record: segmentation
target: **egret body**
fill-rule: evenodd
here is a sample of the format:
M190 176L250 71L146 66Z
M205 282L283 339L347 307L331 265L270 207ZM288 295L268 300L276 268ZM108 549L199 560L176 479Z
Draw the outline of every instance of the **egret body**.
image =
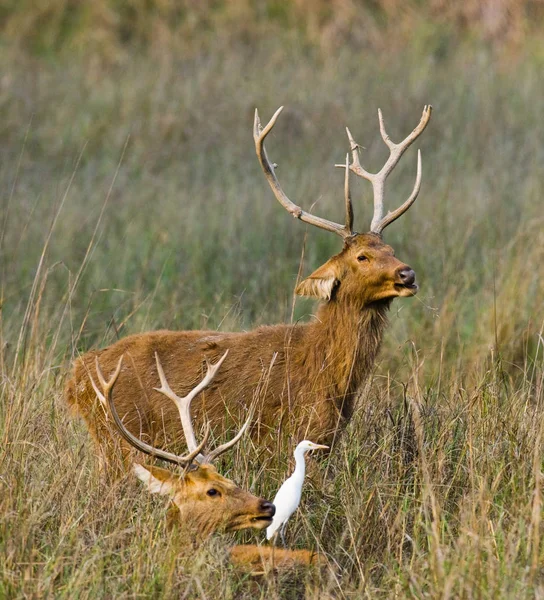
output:
M328 449L328 446L316 444L308 440L304 440L297 445L294 454L296 466L293 473L282 485L278 491L273 501L276 511L271 524L267 529L267 540L271 539L278 529L280 529L280 535L285 546L284 531L287 522L298 507L301 499L302 488L305 476L305 455L308 451L318 449Z

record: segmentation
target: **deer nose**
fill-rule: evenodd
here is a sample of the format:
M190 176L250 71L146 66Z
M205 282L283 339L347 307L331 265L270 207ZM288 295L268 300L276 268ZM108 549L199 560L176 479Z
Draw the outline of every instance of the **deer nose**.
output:
M399 272L399 276L401 280L403 285L410 286L414 284L416 276L414 270L409 267L404 267Z
M263 500L260 505L260 509L264 512L266 512L270 513L270 517L273 517L276 511L276 507L273 503L269 501Z

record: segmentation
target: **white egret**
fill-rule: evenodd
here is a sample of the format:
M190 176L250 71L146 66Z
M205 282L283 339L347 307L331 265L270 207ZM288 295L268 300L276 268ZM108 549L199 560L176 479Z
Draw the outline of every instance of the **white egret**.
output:
M300 504L302 488L305 476L305 455L309 450L324 449L328 449L328 446L316 444L308 440L304 440L297 445L294 454L296 465L294 472L282 485L278 491L273 501L276 511L271 524L267 529L267 538L269 541L280 527L280 534L285 547L284 530L287 522Z

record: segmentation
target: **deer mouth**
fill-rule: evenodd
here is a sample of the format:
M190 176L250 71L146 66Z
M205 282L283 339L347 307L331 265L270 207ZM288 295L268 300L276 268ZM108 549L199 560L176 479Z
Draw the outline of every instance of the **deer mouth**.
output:
M250 527L257 529L263 529L269 526L272 522L272 517L268 516L258 516L260 517L255 517L251 519L250 523L251 523Z
M251 528L256 529L263 529L269 526L272 522L272 516L261 516L254 517L246 518L248 517L237 519L236 521L229 524L226 530L229 531L235 531L243 529Z
M233 531L250 528L257 529L263 529L269 526L272 522L275 511L275 509L261 510L257 513L253 513L255 516L245 513L239 514L231 520L226 529L228 531Z
M258 516L260 517L255 517L251 519L251 522L262 522L266 524L270 524L272 521L273 520L271 516Z
M406 284L400 283L395 284L395 288L399 293L400 296L411 296L417 294L419 287L416 283Z

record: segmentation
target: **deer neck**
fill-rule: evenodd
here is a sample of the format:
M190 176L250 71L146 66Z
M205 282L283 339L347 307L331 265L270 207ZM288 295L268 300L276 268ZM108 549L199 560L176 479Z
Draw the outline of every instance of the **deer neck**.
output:
M308 353L306 362L321 389L343 402L346 396L357 392L371 371L381 344L384 329L387 324L387 313L391 301L377 302L362 308L333 300L320 306L315 321L307 326L306 348Z

